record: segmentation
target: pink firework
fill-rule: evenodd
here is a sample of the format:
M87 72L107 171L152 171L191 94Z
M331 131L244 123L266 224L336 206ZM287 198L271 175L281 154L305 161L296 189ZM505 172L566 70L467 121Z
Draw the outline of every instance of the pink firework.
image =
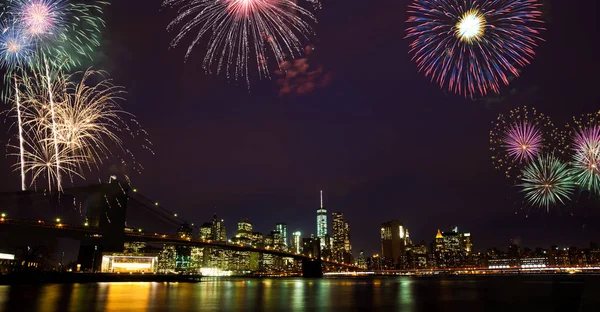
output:
M581 187L600 195L600 126L592 126L576 130L573 135L573 151L572 163L577 182Z
M62 20L63 10L65 8L65 4L64 0L22 0L18 2L19 8L19 12L18 14L23 25L24 30L31 36L41 36L53 33L60 24Z
M534 159L540 152L543 146L543 137L540 129L528 121L522 120L522 121L513 123L507 128L503 139L504 145L508 153L509 157L513 158L513 161L520 162L528 162Z

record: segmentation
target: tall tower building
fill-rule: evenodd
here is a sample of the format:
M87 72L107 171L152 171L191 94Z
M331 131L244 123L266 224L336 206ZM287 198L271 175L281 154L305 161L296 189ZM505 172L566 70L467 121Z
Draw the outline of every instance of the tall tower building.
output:
M325 237L327 234L327 211L328 210L324 209L323 202L323 193L321 189L320 194L320 207L317 211L317 236L320 240L320 244L322 248L325 247Z
M216 213L213 217L212 223L211 234L213 240L223 242L227 241L226 229L224 224L224 220L218 220Z
M393 220L382 224L381 231L381 241L382 255L385 259L387 267L397 267L400 258L405 252L407 244L407 230L399 220Z
M297 231L293 233L292 248L293 249L292 251L299 255L302 250L302 243L301 232Z
M287 249L288 245L287 234L287 224L282 222L278 222L280 223L276 223L276 231L279 231L282 237L283 243L286 249Z
M332 212L332 227L333 245L332 252L334 260L341 262L343 259L343 255L345 248L345 224L343 218L343 212Z

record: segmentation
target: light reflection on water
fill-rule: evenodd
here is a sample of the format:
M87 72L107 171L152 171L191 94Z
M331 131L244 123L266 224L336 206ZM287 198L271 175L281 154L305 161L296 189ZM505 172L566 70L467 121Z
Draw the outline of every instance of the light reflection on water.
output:
M0 311L38 311L42 312L65 311L268 311L298 311L367 310L428 311L436 310L453 311L463 311L466 303L476 311L494 311L509 308L513 311L529 311L538 310L544 306L550 310L559 306L578 308L586 306L597 307L599 298L595 295L599 290L598 277L591 281L584 279L564 282L549 278L468 278L464 279L438 278L389 277L383 278L267 279L213 279L194 284L182 283L112 283L18 286L0 286ZM519 302L518 308L514 308L514 302Z

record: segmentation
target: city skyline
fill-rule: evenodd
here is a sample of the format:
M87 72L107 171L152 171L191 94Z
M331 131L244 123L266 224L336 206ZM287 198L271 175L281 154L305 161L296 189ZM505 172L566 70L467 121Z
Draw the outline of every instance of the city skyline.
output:
M198 223L208 219L216 211L229 224L248 214L266 216L254 221L257 228L266 230L278 221L285 221L292 232L313 233L317 193L324 189L328 211L342 211L352 227L352 250L377 251L380 224L386 220L400 219L407 225L414 240L428 237L439 228L447 228L455 224L477 234L477 246L506 246L511 238L529 246L545 246L552 244L585 246L589 241L600 240L600 208L585 193L567 207L547 212L529 208L516 188L490 165L489 132L497 115L523 105L534 106L561 126L577 115L597 110L596 88L599 77L593 74L599 64L597 44L588 33L593 28L598 3L576 6L558 0L545 0L540 4L546 29L533 61L501 94L471 99L447 93L431 83L408 57L410 41L405 40L408 2L399 1L379 6L366 6L356 3L325 3L319 12L319 32L307 62L332 77L327 85L310 93L279 96L279 87L274 80L253 81L252 91L224 77L203 74L201 55L193 55L184 63L185 47L167 49L174 35L164 30L174 16L160 10L161 0L150 0L143 7L131 1L117 1L106 7L103 16L107 26L102 35L102 47L94 58L94 68L108 70L116 84L126 86L127 101L123 108L133 114L150 135L156 154L136 153L136 159L146 170L131 175L132 185L162 204ZM15 159L2 156L0 163L3 175L0 191L19 190L19 174L11 169ZM105 171L121 173L127 168L112 166ZM89 177L89 181L106 180L109 176ZM8 134L10 122L6 122L1 130ZM9 136L0 139L6 145Z

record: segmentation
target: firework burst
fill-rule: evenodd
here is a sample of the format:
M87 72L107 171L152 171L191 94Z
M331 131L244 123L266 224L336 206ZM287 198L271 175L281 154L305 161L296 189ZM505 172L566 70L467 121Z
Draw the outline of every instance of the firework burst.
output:
M524 193L527 201L532 205L549 210L552 207L560 203L564 205L566 201L569 201L575 190L577 185L574 179L572 170L567 164L562 162L551 154L549 155L542 155L528 165L523 171L522 184L519 185Z
M504 171L506 178L518 176L525 165L534 159L544 150L550 148L550 143L553 137L554 125L548 116L538 113L536 109L524 106L512 110L506 115L501 113L493 123L493 128L490 132L490 150L492 153L492 162L497 170Z
M600 194L600 126L593 126L584 128L573 130L572 159L572 164L577 183L582 190L586 190L593 194Z
M64 18L64 9L66 5L64 0L15 0L17 9L18 7L16 14L21 22L26 33L33 37L42 38L56 33L62 26Z
M498 93L501 84L508 85L510 76L519 77L519 69L528 65L535 55L534 50L540 40L541 14L537 0L414 0L409 7L410 16L407 22L413 25L408 28L406 38L411 38L410 51L420 71L443 88L447 88L452 92L470 97L480 94L485 95L490 91Z
M126 157L121 157L121 163L127 158L132 158L135 166L135 160L130 150L123 148L122 138L126 136L138 137L148 135L131 116L122 109L119 103L123 100L124 88L114 85L105 72L88 70L70 75L64 75L60 71L53 76L52 83L48 84L45 71L35 71L31 74L19 78L22 113L18 110L24 131L23 156L18 163L34 184L41 176L48 180L48 189L62 190L62 175L69 177L72 183L75 177L85 178L85 171L100 170L99 166L112 155L116 148L121 148ZM128 121L133 121L136 130L132 130ZM50 95L54 104L54 114L52 110ZM144 146L150 145L149 141L145 141Z
M33 53L33 46L30 39L24 33L15 23L9 23L5 25L0 25L0 67L4 68L9 74L6 76L10 77L10 73L17 67L23 66L30 61Z
M172 7L179 7L178 15L169 25L167 29L172 30L179 27L179 32L171 43L172 47L177 46L183 39L189 35L193 38L185 55L186 60L196 45L205 37L209 37L207 49L203 64L206 72L211 73L216 69L216 73L225 72L228 77L240 78L244 76L249 86L249 60L253 54L260 78L269 78L269 57L274 57L276 64L280 64L285 60L286 54L292 57L301 56L305 42L314 33L309 22L317 22L311 12L303 8L291 0L226 0L222 1L206 0L165 0L162 5Z

